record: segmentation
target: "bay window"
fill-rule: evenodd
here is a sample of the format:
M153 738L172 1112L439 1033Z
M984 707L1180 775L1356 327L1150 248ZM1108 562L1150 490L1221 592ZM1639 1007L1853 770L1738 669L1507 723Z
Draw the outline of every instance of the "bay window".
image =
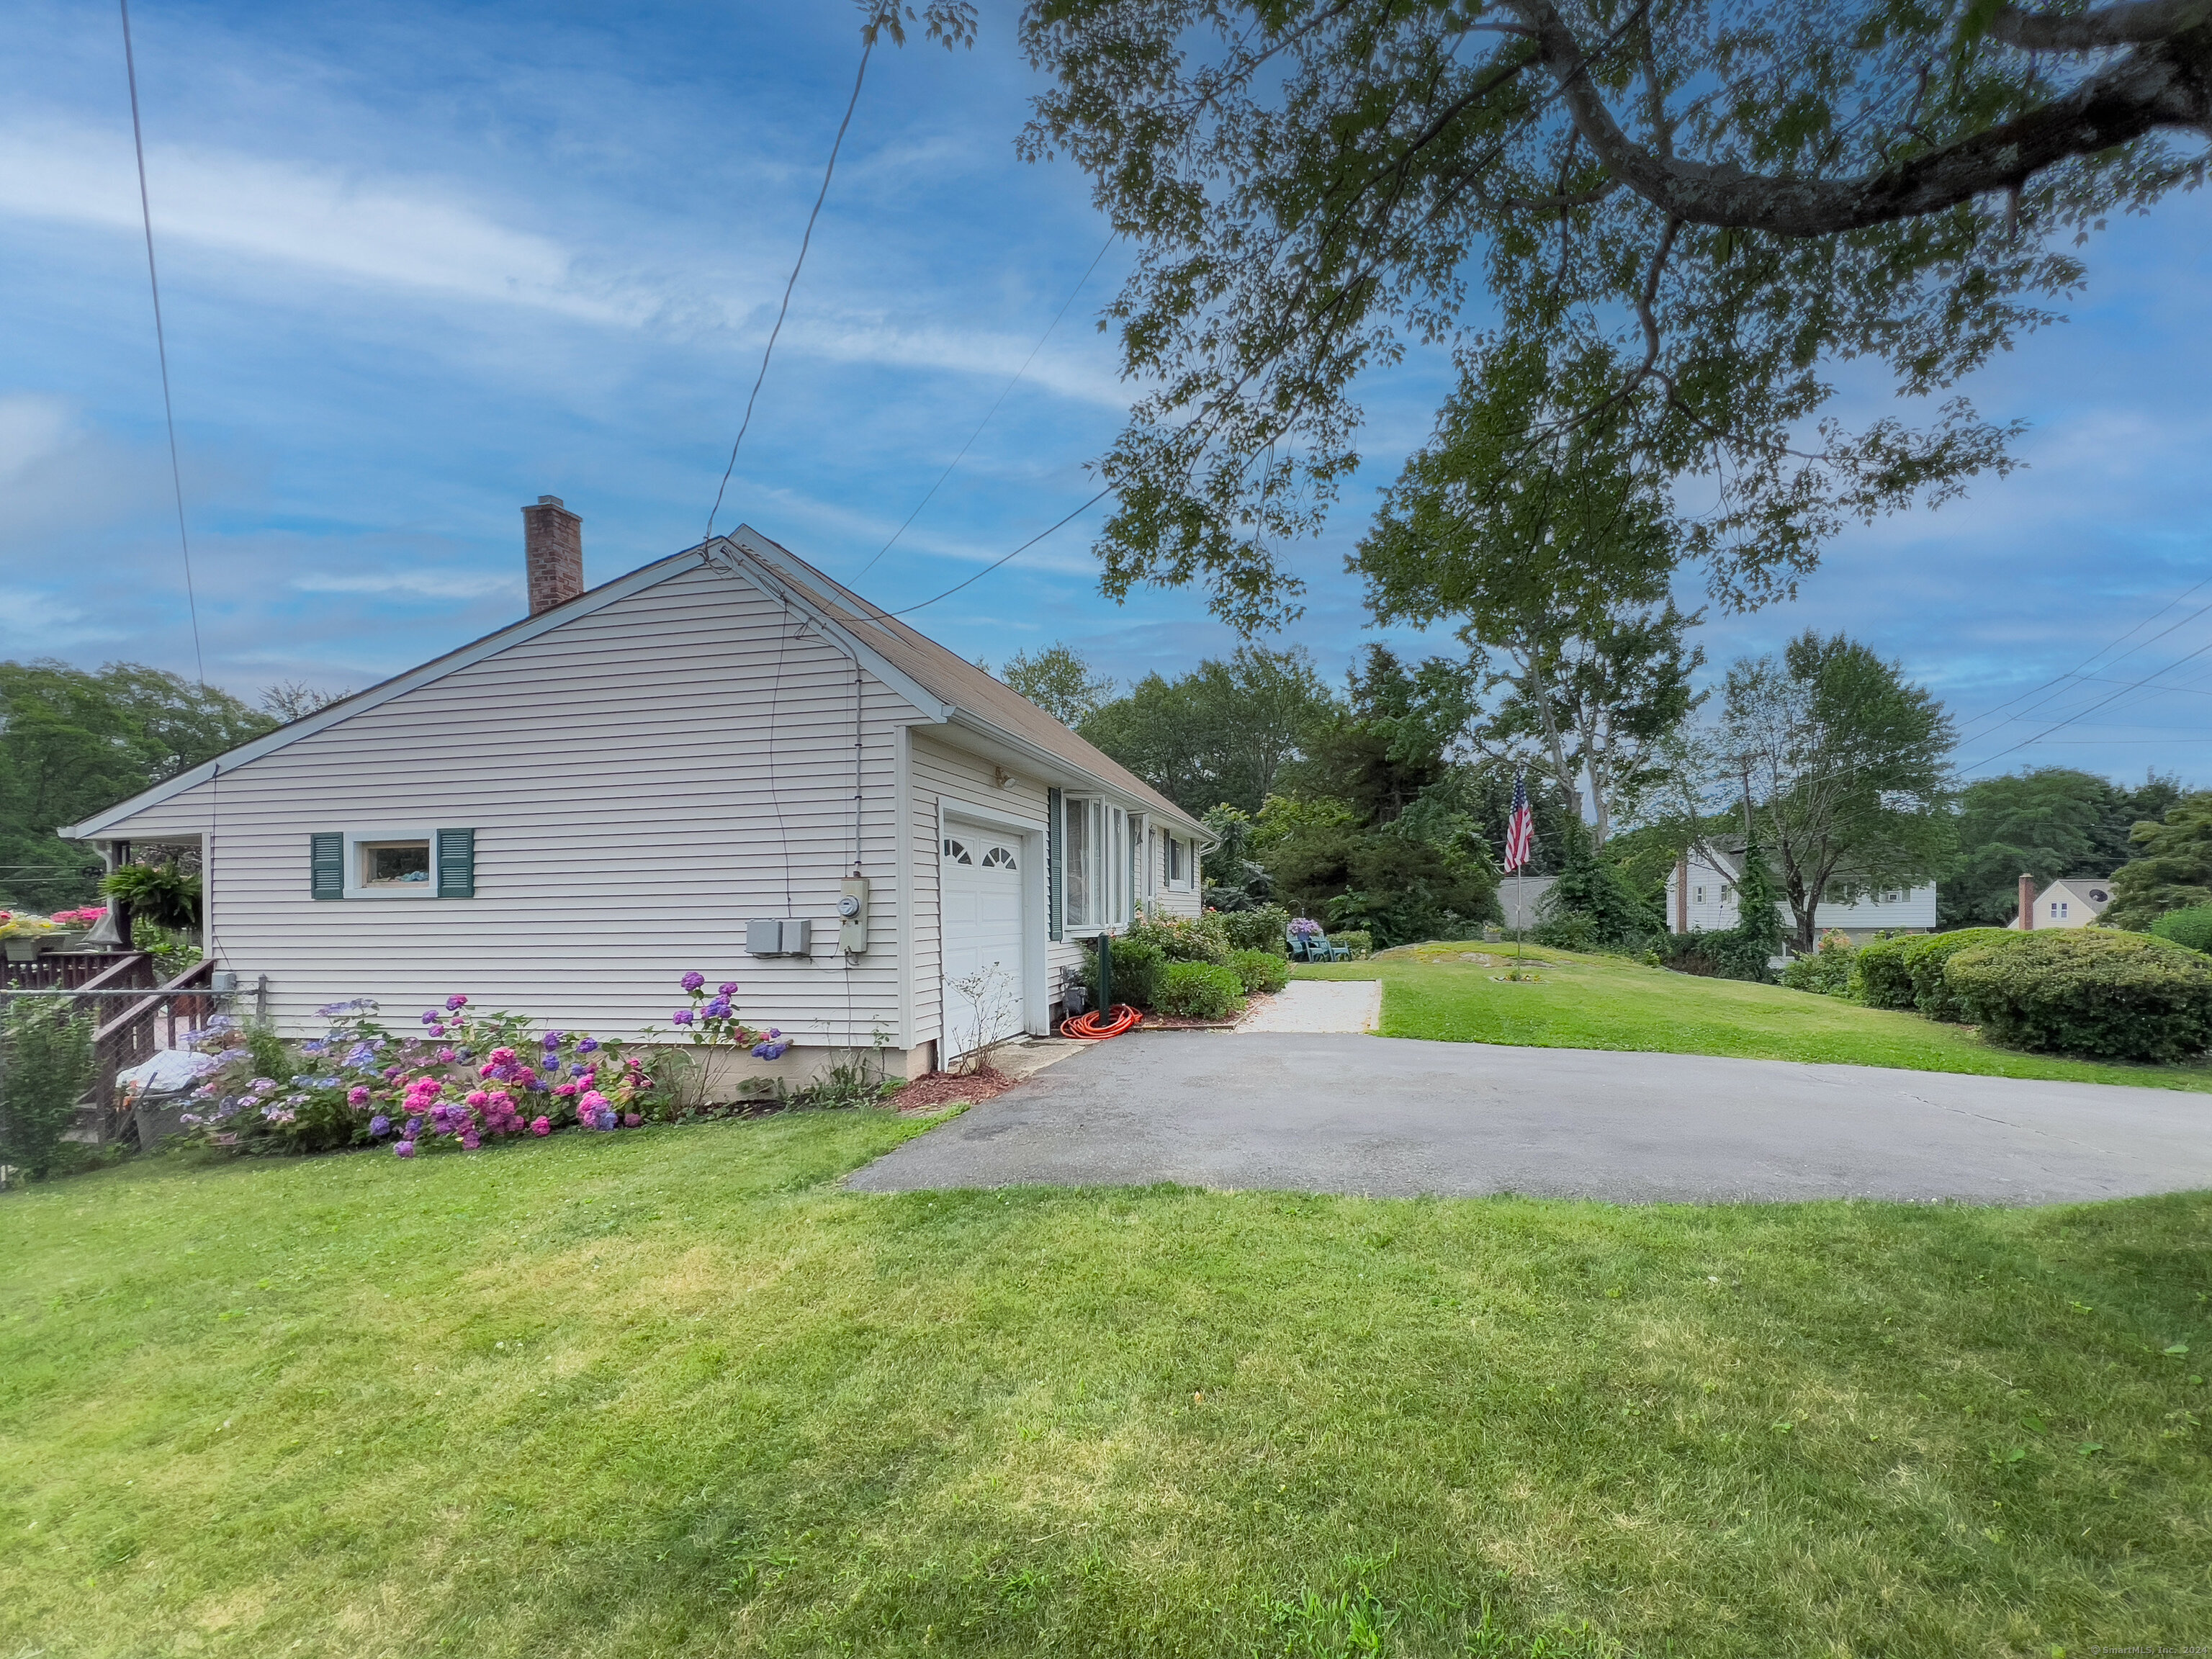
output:
M1099 797L1069 796L1065 799L1064 908L1066 931L1079 933L1126 928L1130 920L1134 852L1127 813Z

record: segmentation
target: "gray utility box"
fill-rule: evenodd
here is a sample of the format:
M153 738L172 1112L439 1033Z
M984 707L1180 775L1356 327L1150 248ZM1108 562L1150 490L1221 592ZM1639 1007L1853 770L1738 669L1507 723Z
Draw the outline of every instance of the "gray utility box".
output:
M810 956L811 950L811 918L773 918L749 920L747 923L746 948L749 954L757 957L788 956Z

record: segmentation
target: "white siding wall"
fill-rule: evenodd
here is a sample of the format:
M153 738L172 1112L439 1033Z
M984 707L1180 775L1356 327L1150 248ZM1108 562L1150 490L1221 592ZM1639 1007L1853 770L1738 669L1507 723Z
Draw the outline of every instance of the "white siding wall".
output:
M1201 882L1196 843L1186 838L1184 881L1179 884L1170 883L1165 837L1171 832L1155 822L1147 833L1139 869L1138 891L1145 896L1146 907L1157 915L1194 918L1202 913Z
M1816 926L1821 929L1837 928L1856 933L1883 930L1933 930L1936 921L1936 887L1931 884L1905 890L1895 900L1873 896L1853 903L1824 902L1816 909ZM1735 927L1739 914L1733 872L1722 871L1693 855L1688 861L1690 902L1687 908L1689 932L1719 931ZM1678 868L1668 879L1666 905L1668 926L1674 928L1677 920ZM1778 903L1786 929L1793 925L1786 901Z
M667 1020L686 969L736 981L747 1021L779 1026L801 1043L867 1043L878 1029L901 1047L900 915L895 811L897 724L920 713L873 679L857 680L854 663L744 582L704 569L688 571L309 737L141 813L108 833L135 840L208 836L210 921L216 953L251 985L267 974L280 1025L301 1030L319 1003L369 994L395 1026L454 991L484 1006L625 1036ZM402 823L476 830L476 898L319 902L309 896L309 835ZM871 948L848 969L839 950L835 905L854 857L856 690L863 791L860 859L872 884ZM755 959L744 953L745 919L787 914L814 919L813 959Z

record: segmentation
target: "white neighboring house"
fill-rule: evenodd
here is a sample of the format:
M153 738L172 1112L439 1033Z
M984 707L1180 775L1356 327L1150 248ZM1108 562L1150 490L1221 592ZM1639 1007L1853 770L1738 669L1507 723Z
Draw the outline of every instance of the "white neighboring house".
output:
M1711 856L1694 851L1679 863L1668 879L1666 903L1669 925L1678 932L1719 931L1735 927L1740 915L1735 888L1741 869L1741 848L1711 848ZM1876 890L1850 902L1823 902L1815 911L1819 930L1840 929L1850 936L1855 945L1863 945L1878 932L1928 932L1936 926L1936 884L1931 882L1920 886ZM1786 933L1794 931L1794 920L1785 900L1777 902Z
M1199 856L1212 842L1200 823L1014 691L747 527L582 592L580 521L554 497L525 510L532 614L525 620L266 735L59 832L123 858L132 845L194 845L202 852L209 950L289 1036L310 1032L319 1005L370 995L395 1029L455 992L480 1006L627 1039L669 1023L686 969L738 983L737 1011L750 1025L779 1027L797 1046L775 1073L811 1073L837 1053L887 1044L894 1073L915 1076L988 1037L1049 1030L1065 973L1084 962L1082 939L1127 927L1137 909L1200 913ZM971 1006L956 984L995 965L1004 992ZM859 927L841 937L841 900L860 898Z
M2081 928L2092 925L2112 901L2110 880L2090 878L2069 878L2052 882L2036 896L2033 902L2033 930ZM2005 926L2016 931L2021 927L2021 918L2017 915Z

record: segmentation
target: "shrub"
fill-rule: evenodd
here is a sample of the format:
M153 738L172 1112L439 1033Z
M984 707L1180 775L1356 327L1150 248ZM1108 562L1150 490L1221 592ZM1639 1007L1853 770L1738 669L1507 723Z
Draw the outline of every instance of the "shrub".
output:
M1944 971L1950 958L1962 950L1982 945L1999 946L2021 935L2002 928L1979 927L1899 939L1899 957L1912 988L1912 1006L1928 1018L1957 1024L1972 1023L1970 1012L1949 987Z
M1350 951L1354 959L1365 959L1372 955L1375 938L1370 931L1352 928L1329 935L1333 942Z
M94 1019L72 1014L70 1004L60 998L21 997L13 1000L0 1031L0 1157L41 1179L54 1170L76 1105L94 1079Z
M1849 994L1856 950L1850 945L1847 935L1833 931L1823 935L1815 951L1790 958L1781 973L1782 985L1814 994L1841 997Z
M2167 912L2152 923L2149 931L2153 935L2202 952L2212 953L2212 905L2198 905Z
M1151 944L1158 949L1162 961L1225 963L1232 947L1227 929L1218 915L1207 915L1198 917L1157 916L1139 918L1124 936L1127 940Z
M1164 960L1159 946L1152 941L1125 937L1113 940L1111 950L1113 1001L1142 1009L1153 1007L1157 981ZM1085 977L1094 1007L1101 1004L1097 953L1094 950L1085 954Z
M1230 967L1204 963L1170 963L1160 968L1152 1006L1157 1012L1173 1018L1212 1020L1225 1019L1241 1006L1243 988L1237 972Z
M1284 906L1270 904L1247 910L1214 912L1232 951L1267 951L1279 957L1287 957L1286 932L1291 914Z
M1270 994L1280 991L1288 981L1289 969L1286 959L1272 952L1255 950L1241 950L1231 953L1227 965L1237 975L1244 992Z
M2199 1051L2212 1039L2212 959L2172 941L2114 931L2085 929L2021 933L1998 945L1979 944L1953 955L1944 970L1951 992L1966 1007L1987 1039L2016 1048L2119 1060L2170 1061Z
M1905 940L1899 939L1880 939L1862 948L1856 955L1850 994L1870 1008L1906 1011L1914 1009L1914 988L1903 954Z
M1599 920L1587 913L1569 911L1548 915L1531 933L1534 941L1547 947L1581 952L1593 951L1598 948Z

